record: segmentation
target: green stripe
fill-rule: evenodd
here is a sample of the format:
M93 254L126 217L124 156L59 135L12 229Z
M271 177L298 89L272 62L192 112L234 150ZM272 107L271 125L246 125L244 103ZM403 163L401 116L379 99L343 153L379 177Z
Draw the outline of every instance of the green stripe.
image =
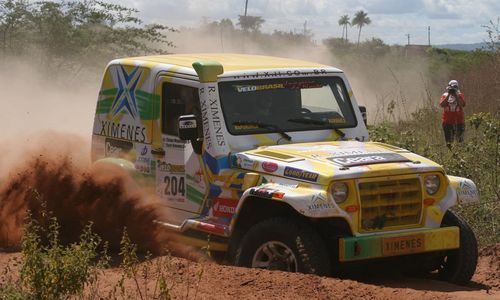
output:
M141 120L157 120L160 116L160 97L144 91L140 90L136 90L135 93L136 98L139 112ZM97 104L96 113L101 114L110 113L112 103L115 99L117 91L117 88L113 88L111 89L101 90L99 94L101 96L110 96L99 100Z
M102 95L116 95L117 91L117 88L109 88L111 89L101 90L99 94Z
M96 113L100 114L109 113L112 103L114 99L110 98L103 100L97 102Z
M161 112L160 103L160 96L158 95L153 94L152 97L153 115L153 119L159 119L160 117L160 110Z
M339 250L344 253L344 261L348 261L380 257L382 256L382 238L377 236L367 236L363 237L355 237L343 238L344 244L344 248ZM356 253L356 246L360 249L359 253Z
M187 185L187 199L198 204L202 204L204 199L204 194L200 192L193 187L189 185Z

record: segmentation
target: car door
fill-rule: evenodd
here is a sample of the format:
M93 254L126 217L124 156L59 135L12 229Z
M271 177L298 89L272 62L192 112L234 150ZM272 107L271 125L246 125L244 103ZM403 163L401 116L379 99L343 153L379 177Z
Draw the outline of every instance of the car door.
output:
M194 152L191 142L180 140L178 136L178 117L187 114L200 114L200 106L197 82L169 77L165 77L157 81L161 89L161 146L164 153L158 159L156 163L156 193L162 200L165 205L177 211L171 217L171 222L180 224L184 219L198 216L201 212L208 185L205 178L201 156ZM202 126L201 122L198 126Z

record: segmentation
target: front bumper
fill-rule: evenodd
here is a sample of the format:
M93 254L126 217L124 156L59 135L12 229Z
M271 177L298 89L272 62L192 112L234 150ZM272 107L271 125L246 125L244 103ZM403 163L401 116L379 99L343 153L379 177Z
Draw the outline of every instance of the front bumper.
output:
M401 233L376 234L357 237L340 238L339 243L339 261L345 262L386 257L437 251L453 249L459 248L460 242L459 237L460 235L458 226L449 227L434 229L426 229Z

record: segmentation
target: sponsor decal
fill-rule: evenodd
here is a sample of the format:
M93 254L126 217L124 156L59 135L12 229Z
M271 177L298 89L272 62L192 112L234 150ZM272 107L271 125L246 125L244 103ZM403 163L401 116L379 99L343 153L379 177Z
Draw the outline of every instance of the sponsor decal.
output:
M237 130L245 130L258 129L259 127L259 126L251 124L245 124L243 125L234 125L234 129Z
M212 213L214 217L221 217L230 218L234 215L236 211L236 207L238 203L238 200L225 198L214 198L212 210Z
M223 126L222 122L221 113L216 95L216 86L209 86L207 89L208 95L208 99L205 101L201 101L201 111L203 126L205 129L204 138L205 136L206 148L207 150L211 149L214 143L218 146L225 146L226 144L223 132L222 130ZM209 126L210 124L213 130L213 134L210 134L210 130ZM206 89L200 89L200 94L204 93ZM215 141L211 140L215 137Z
M138 157L134 165L137 170L142 173L149 174L151 173L151 167L150 158L144 157Z
M150 174L151 172L151 161L150 157L144 156L149 153L149 148L146 144L142 147L139 145L137 149L140 150L136 152L140 152L140 156L138 156L134 164L136 169L140 172L146 174Z
M318 178L319 174L317 173L307 171L290 167L286 167L284 171L284 176L290 177L303 180L314 182L316 182Z
M194 176L190 175L191 174L186 174L187 179L193 181L195 183L201 183L202 181L203 175L204 175L202 170L200 169L198 169L194 174Z
M118 157L122 156L132 150L133 146L133 143L126 141L112 139L106 138L105 141L105 156L109 156Z
M142 126L130 125L128 124L118 123L107 121L101 121L101 129L99 134L105 136L126 140L135 141L135 142L144 143L146 139L146 128Z
M461 202L466 203L474 202L478 200L479 194L478 190L472 182L472 181L466 179L462 179L464 180L461 180L458 188L457 189L457 194Z
M177 149L184 150L186 146L187 143L189 143L189 141L184 141L179 139L175 139L167 137L163 137L162 140L163 144L165 147L166 148Z
M312 202L325 201L327 200L326 195L325 193L316 193L318 194L314 194L311 198L311 200Z
M185 166L183 165L176 165L164 162L158 160L157 163L158 169L160 172L177 173L184 173L185 171Z
M285 194L284 193L279 191L279 190L274 189L262 188L251 188L248 194L264 198L272 199L273 198L278 199L282 199L283 198Z
M262 162L262 169L267 172L275 172L278 168L278 164L274 162L264 161L266 162Z
M413 235L398 237L383 238L383 248L382 246L384 256L388 256L404 254L410 253L421 252L425 250L425 236L422 234L415 234Z
M134 68L129 74L125 69L124 66L116 67L117 87L117 93L115 98L111 106L111 111L114 116L124 111L130 115L135 120L139 115L139 111L136 99L135 93L142 74L142 70L139 70L139 67Z
M313 195L311 199L311 203L307 205L308 210L311 211L323 210L330 209L334 209L336 208L334 204L329 201L328 200L325 193L318 193Z
M238 155L233 155L232 158L231 163L233 167L235 167L245 169L252 169L252 170L256 168L258 164L258 162L251 159L246 156L236 154Z
M277 89L281 89L285 88L285 85L281 83L279 84L274 84L256 85L246 86L236 85L235 87L238 92L251 92L263 90Z
M310 80L308 81L302 81L286 82L285 84L286 88L291 89L302 89L315 88L319 88L326 85L315 81Z
M372 164L384 163L397 162L409 162L410 160L403 156L399 154L395 153L371 153L369 154L351 155L339 157L334 157L328 158L328 160L346 167L365 165Z
M252 74L249 74L237 75L232 78L236 79L244 79L255 78L278 77L282 77L303 76L314 75L327 74L326 70L324 69L314 69L311 71L287 70L271 71L264 71L256 72Z
M197 127L196 120L183 120L179 122L179 128L184 129L196 128Z
M148 147L145 145L142 149L140 153L143 157L144 156L148 153Z
M345 123L345 119L340 117L336 118L332 118L328 119L328 122L331 124L341 124Z
M321 210L332 209L336 207L331 203L325 202L320 202L318 203L313 203L308 205L307 207L309 211L314 211Z

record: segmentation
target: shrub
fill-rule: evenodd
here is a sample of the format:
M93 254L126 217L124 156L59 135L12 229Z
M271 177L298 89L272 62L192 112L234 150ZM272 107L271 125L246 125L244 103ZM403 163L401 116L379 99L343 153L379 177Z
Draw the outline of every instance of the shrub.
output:
M65 299L72 295L83 295L85 286L90 286L96 283L99 269L107 265L110 258L106 255L106 246L104 246L103 254L99 254L98 248L101 244L101 239L92 232L91 225L86 226L78 242L65 246L59 242L59 225L56 218L43 211L39 222L29 213L26 221L22 243L22 258L20 262L20 279L8 278L6 285L0 289L0 298L5 299Z

